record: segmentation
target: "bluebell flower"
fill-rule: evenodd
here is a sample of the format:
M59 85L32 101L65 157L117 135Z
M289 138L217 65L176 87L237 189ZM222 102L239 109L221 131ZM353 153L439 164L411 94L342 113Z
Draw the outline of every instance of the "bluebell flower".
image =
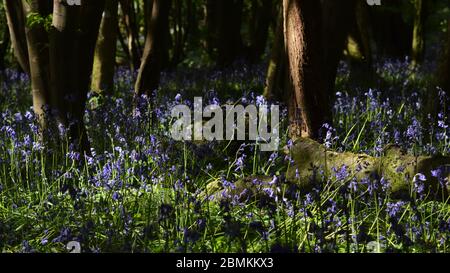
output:
M263 190L270 198L274 198L275 194L273 189L271 188L264 188Z
M419 121L414 117L412 119L412 124L408 126L406 134L407 137L414 142L418 142L421 140L422 136L422 127Z
M427 181L426 180L426 176L421 173L419 173L415 175L413 179L414 187L415 192L420 195L419 196L419 197L423 197L425 186L423 182Z
M386 211L391 218L396 218L401 215L402 210L406 203L407 202L401 201L400 201L393 203L391 202L387 203L387 206Z
M348 167L346 165L342 165L342 167L338 170L334 169L334 173L335 173L336 180L341 181L345 180L349 175L348 171Z
M265 96L259 95L261 96L257 96L256 99L256 105L259 106L267 104L267 102L264 97Z
M246 155L244 154L243 154L237 159L236 164L235 170L236 172L243 171L244 169L244 167Z
M348 185L348 189L349 188L351 192L357 192L358 187L358 183L356 179L352 179Z

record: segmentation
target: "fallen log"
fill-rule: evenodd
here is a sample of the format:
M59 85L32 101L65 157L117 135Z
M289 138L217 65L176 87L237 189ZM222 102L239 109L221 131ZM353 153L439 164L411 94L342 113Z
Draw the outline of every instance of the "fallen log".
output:
M355 177L357 181L361 181L365 178L370 177L376 179L384 178L387 182L389 186L387 190L393 197L400 198L408 198L414 183L414 177L419 173L424 175L426 179L423 183L424 188L423 191L430 199L445 199L449 196L450 188L448 183L450 175L450 157L446 156L415 156L409 155L394 145L388 145L384 150L380 157L374 157L364 154L357 154L348 152L340 153L327 149L325 146L311 139L306 138L302 138L297 140L291 148L285 151L290 155L294 162L286 175L287 180L299 185L304 188L310 186L308 184L315 172L320 169L326 172L326 175L331 175L345 166L349 177ZM441 169L441 181L432 175L432 170Z
M284 150L294 161L289 167L282 181L266 176L252 176L241 179L230 185L224 187L223 182L216 180L208 185L205 193L209 196L214 196L217 200L221 200L225 197L236 197L240 200L251 198L259 199L266 195L277 194L277 188L280 188L280 183L284 184L284 188L295 188L304 193L312 189L321 179L314 179L320 172L325 177L336 177L336 173L345 168L346 177L333 186L337 187L354 179L362 186L367 186L360 182L370 179L379 181L382 177L387 185L386 191L392 198L408 199L412 196L411 192L414 187L414 178L421 174L425 175L420 182L423 186L422 192L425 198L432 200L445 200L449 197L450 189L450 156L415 156L409 155L394 145L387 145L380 157L373 157L366 154L358 154L347 152L339 153L328 149L323 145L309 138L298 138L293 146ZM431 174L433 170L441 169L439 179Z

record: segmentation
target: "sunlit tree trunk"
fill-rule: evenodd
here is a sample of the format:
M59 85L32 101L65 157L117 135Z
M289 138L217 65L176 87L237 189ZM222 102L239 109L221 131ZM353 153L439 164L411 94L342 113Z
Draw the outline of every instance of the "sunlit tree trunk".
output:
M116 56L117 32L118 28L118 0L106 0L105 9L100 27L100 30L95 52L91 88L94 91L100 93L106 92L108 94L112 94L114 87L115 58Z
M319 130L324 123L330 121L331 116L326 89L327 88L324 65L323 56L322 24L321 19L321 5L319 1L313 0L283 0L284 33L284 37L288 61L289 72L292 82L292 99L289 100L289 111L290 133L291 137L296 138L301 136L305 136L317 139L319 135Z
M34 111L41 125L41 130L45 131L47 127L47 119L45 111L50 107L49 62L48 33L43 24L34 24L30 26L28 24L25 28L30 68L30 72L32 92L33 104ZM52 8L51 10L52 0L44 1L34 0L30 1L22 0L22 4L25 15L33 14L39 14L39 16L45 17L51 14Z
M10 34L11 41L13 49L14 55L22 70L29 74L29 66L27 46L25 32L25 21L24 14L21 1L17 0L4 0L4 4L8 26Z
M148 28L144 51L139 72L135 86L135 91L136 95L146 94L151 95L153 91L158 88L162 64L162 55L164 40L164 30L167 29L170 6L170 0L153 0L152 17L147 19Z

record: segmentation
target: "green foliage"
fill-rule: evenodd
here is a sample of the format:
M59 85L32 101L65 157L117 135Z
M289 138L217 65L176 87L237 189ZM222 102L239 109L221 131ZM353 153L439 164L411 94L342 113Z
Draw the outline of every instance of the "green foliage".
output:
M43 16L38 13L34 12L32 12L27 15L27 19L26 23L29 28L32 28L38 26L44 27L47 31L51 28L52 20L52 16L51 14L47 16Z

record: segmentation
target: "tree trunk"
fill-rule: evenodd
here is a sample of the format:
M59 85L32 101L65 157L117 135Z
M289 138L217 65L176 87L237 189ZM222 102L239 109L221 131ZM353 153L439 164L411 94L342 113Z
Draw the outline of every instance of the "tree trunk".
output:
M25 31L26 18L24 18L24 14L21 1L15 0L4 0L4 4L11 41L13 48L14 55L23 71L29 74L30 70L29 67L29 63L27 45Z
M127 32L128 44L129 53L130 51L131 61L130 59L132 69L135 70L139 68L141 56L142 56L141 46L139 42L139 30L137 29L138 25L136 21L136 17L133 0L120 0L120 5L122 10L123 16L123 20Z
M120 44L126 59L129 63L129 67L133 70L132 66L133 67L131 54L129 50L128 46L125 41L124 37L122 34L120 24L119 25L118 23L116 32L117 34L117 38Z
M336 76L339 63L342 58L348 36L352 26L356 25L356 0L343 0L339 1L333 0L323 0L324 22L323 30L325 47L324 50L325 59L327 74L326 72L328 86L327 87L327 92L330 98L333 98L334 94Z
M450 103L450 95L449 97L450 89L450 16L447 20L447 31L446 36L444 40L438 62L439 64L436 73L436 78L433 85L428 89L427 102L427 112L432 116L434 120L437 120L439 113L442 113L444 117L448 116L449 107ZM439 90L436 86L440 88L445 91L445 97L440 97ZM430 126L434 126L431 123Z
M148 29L141 65L135 86L135 92L138 96L143 94L152 95L152 92L158 88L162 64L162 56L164 40L164 30L167 29L170 6L170 0L153 0L152 17L147 19Z
M184 53L185 39L186 31L183 18L183 0L174 0L174 16L172 16L173 20L173 28L174 32L173 37L173 51L172 58L170 62L170 67L175 67L182 60Z
M449 17L448 22L446 44L443 51L443 55L442 55L440 68L439 75L440 79L439 80L440 87L445 90L447 94L447 100L450 96L450 19ZM446 106L449 107L449 105Z
M423 29L424 28L426 12L425 11L425 1L421 0L414 0L415 13L414 20L413 36L412 47L412 66L416 66L423 61L424 49L424 41L425 43Z
M100 27L100 30L95 52L93 70L91 89L98 93L102 93L113 94L114 85L114 81L115 61L117 40L118 20L118 0L106 0L105 9Z
M271 50L271 54L267 71L265 84L264 91L264 96L268 99L272 99L282 101L284 93L283 91L285 88L284 84L285 82L287 62L287 58L285 50L283 30L283 17L281 9L278 16L278 23L275 29L274 34L275 38L274 43Z
M326 89L327 87L324 67L322 37L321 8L320 2L315 0L283 0L284 36L286 51L288 56L289 72L292 82L293 91L291 93L293 98L289 100L289 112L290 134L292 138L297 138L300 136L308 136L316 140L319 135L319 130L323 124L331 120L331 112Z
M4 31L3 35L2 40L0 43L0 74L5 68L5 60L8 50L10 43L10 35L8 30L7 27Z
M41 126L41 130L44 132L48 127L46 113L50 106L49 60L48 35L44 25L40 24L35 24L31 26L26 25L25 29L28 48L32 94L33 102L33 108ZM47 1L32 0L31 1L21 0L24 12L27 16L33 13L45 17L51 14L51 0Z
M378 55L402 59L411 54L412 28L404 21L402 12L405 8L402 1L393 0L395 1L384 1L382 5L378 7L373 7L369 9L372 16L371 21L374 22L373 26L374 32L373 32L377 47Z
M252 20L250 26L250 40L251 42L249 50L249 60L252 62L256 62L260 61L261 57L264 53L266 48L268 36L268 32L270 23L270 19L273 5L272 0L263 0L259 1L252 1Z
M230 64L237 59L242 52L243 45L241 35L243 0L207 0L207 22L208 36L207 43L208 51L219 67L222 67Z
M350 81L356 84L356 85L369 88L373 82L374 74L373 68L372 51L370 43L371 39L369 30L370 28L370 24L368 18L368 6L363 1L355 1L355 18L350 28L350 31L347 42L347 54L350 60Z
M92 71L93 57L105 0L91 1L80 6L69 6L62 3L58 0L54 0L53 21L50 36L50 60L51 82L51 101L53 110L55 110L57 121L68 128L71 140L82 152L89 152L89 144L83 119L88 90L90 85L90 78Z
M144 9L143 7L144 18L144 22L146 22L146 18L150 18L152 13L152 4L153 0L145 0L143 1ZM148 24L144 23L144 31L145 35L147 35L148 29Z

